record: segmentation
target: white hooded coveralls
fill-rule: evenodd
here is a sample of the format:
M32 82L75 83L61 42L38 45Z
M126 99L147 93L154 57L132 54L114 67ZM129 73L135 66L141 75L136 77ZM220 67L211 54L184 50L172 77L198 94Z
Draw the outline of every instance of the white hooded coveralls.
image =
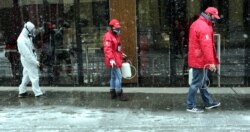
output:
M32 89L36 97L43 94L40 88L39 83L39 62L37 61L37 57L35 51L32 40L32 37L29 37L29 34L33 34L33 32L35 28L34 24L30 22L26 22L28 23L25 23L24 27L17 40L17 42L18 50L21 56L21 61L23 68L23 75L21 84L19 86L19 94L25 93L27 90L27 84L28 84L30 80L32 84Z

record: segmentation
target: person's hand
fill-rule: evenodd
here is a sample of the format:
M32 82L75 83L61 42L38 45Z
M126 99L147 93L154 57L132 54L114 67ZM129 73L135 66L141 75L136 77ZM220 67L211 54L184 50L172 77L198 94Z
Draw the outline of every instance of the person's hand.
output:
M113 68L116 64L114 60L110 60L110 64Z
M124 59L128 57L127 56L125 53L122 53L122 56Z
M40 67L40 62L37 62L37 67Z
M37 66L40 71L43 71L43 65L44 67L43 63L37 62Z
M214 64L210 64L209 66L209 70L213 72L217 71L216 70L216 66Z

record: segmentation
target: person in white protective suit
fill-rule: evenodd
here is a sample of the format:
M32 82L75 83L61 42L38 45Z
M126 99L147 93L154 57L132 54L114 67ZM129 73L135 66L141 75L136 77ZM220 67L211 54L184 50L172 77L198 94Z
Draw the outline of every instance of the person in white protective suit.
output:
M34 24L30 22L28 22L24 24L24 27L17 40L17 44L21 57L21 61L23 68L23 75L21 84L19 86L19 96L17 97L23 98L29 96L29 95L27 92L27 85L31 80L32 88L32 89L35 95L35 97L45 97L40 88L39 83L39 68L40 64L37 58L33 44L32 39L34 38L36 29Z

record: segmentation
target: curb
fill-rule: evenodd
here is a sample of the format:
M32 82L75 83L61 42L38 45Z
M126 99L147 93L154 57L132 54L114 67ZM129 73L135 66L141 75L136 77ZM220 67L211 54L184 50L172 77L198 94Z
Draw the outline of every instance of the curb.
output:
M188 90L188 87L145 87L124 87L123 90L127 93L140 93L159 94L187 94ZM42 91L59 92L73 92L77 91L82 92L109 92L109 87L41 87ZM248 87L243 87L235 88L227 87L219 88L213 87L208 89L209 93L214 94L235 94L239 95L244 94L250 94L250 88ZM8 92L14 91L18 91L18 87L0 87L0 91L6 91L4 92L10 91ZM31 91L31 87L27 87L28 91Z

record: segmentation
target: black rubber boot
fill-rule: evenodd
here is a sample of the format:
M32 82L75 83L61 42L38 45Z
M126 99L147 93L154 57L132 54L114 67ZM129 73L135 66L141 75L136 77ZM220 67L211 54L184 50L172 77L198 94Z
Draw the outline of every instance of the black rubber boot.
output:
M117 95L119 100L122 101L128 101L128 98L123 94L123 90L119 91L121 92L116 92Z
M111 100L112 99L116 99L117 97L115 90L116 89L110 89Z

